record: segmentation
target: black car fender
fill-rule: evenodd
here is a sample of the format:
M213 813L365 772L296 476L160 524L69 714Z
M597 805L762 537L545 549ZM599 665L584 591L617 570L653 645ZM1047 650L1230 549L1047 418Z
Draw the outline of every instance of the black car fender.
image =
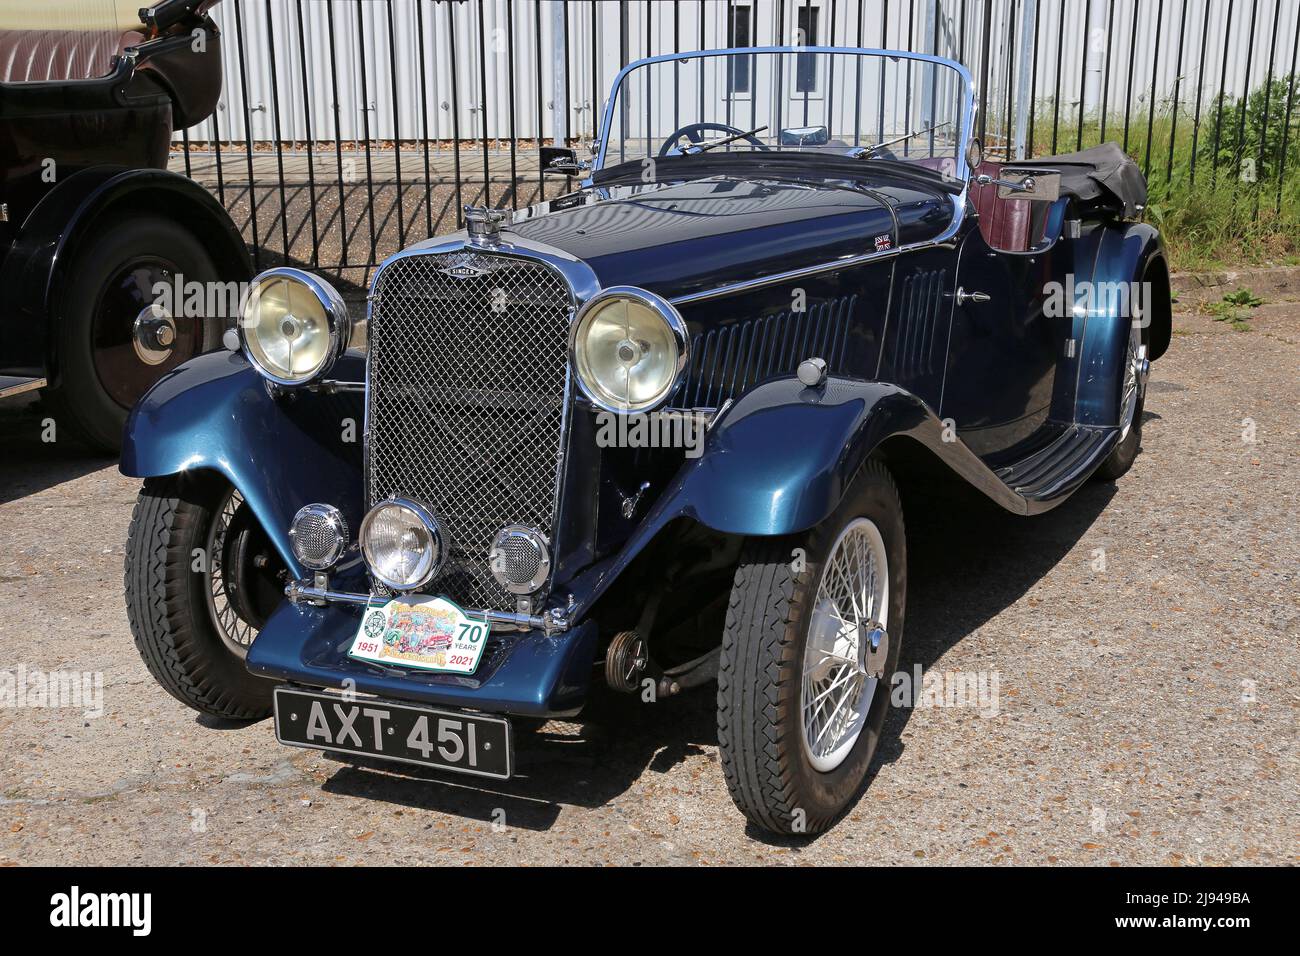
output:
M50 347L49 321L58 315L61 290L78 279L69 268L82 244L96 231L131 213L162 214L184 225L202 240L224 281L246 281L251 275L251 262L246 245L226 210L210 192L185 176L163 170L103 166L77 171L46 194L22 223L0 268L0 353L5 367L45 368L50 373L57 372Z

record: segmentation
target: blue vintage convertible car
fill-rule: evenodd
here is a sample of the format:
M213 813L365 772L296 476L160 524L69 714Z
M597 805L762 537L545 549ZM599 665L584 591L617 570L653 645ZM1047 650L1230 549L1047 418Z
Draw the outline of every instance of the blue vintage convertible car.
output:
M749 820L772 831L813 833L830 825L859 792L884 724L905 625L907 546L899 486L933 473L960 479L1013 513L1033 514L1058 506L1091 477L1118 478L1137 455L1148 367L1170 344L1169 276L1158 231L1140 222L1146 184L1115 146L1009 165L986 162L977 139L972 79L959 63L919 54L839 48L749 48L643 59L618 75L592 161L559 147L541 151L546 171L582 179L577 191L518 213L468 208L466 231L420 243L388 259L372 278L366 352L348 349L355 319L323 279L285 267L257 277L229 351L196 358L155 385L129 419L121 470L144 479L126 550L126 599L137 646L162 687L196 710L237 719L273 715L282 743L504 778L515 772L510 718L570 715L582 708L593 679L653 702L716 679L720 756L730 794Z

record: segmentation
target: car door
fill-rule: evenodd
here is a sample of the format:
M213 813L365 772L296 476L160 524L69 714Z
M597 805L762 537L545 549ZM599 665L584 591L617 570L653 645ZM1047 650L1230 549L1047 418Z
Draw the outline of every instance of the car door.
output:
M1013 450L1023 444L1032 444L1035 434L1046 424L1052 402L1055 367L1067 340L1070 316L1048 317L1043 310L1051 275L1049 254L1036 255L1004 253L989 246L979 228L967 233L959 252L946 373L940 407L941 417L954 421L958 436L980 457L1016 457Z

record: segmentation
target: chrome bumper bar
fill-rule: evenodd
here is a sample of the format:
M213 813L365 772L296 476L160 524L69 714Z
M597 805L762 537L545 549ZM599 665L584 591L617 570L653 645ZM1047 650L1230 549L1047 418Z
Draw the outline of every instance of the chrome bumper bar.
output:
M488 610L465 610L466 615L482 618L495 629L533 630L540 629L548 636L565 632L570 627L571 606L569 609L553 608L540 615L536 615ZM375 596L368 594L339 591L294 580L285 586L285 594L291 602L321 605L329 603L339 603L364 606L374 603Z

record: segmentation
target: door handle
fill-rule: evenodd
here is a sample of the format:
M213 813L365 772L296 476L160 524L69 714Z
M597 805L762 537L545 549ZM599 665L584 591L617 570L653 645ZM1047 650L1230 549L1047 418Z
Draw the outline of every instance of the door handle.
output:
M957 305L962 307L966 302L985 303L991 301L991 296L983 292L966 292L963 287L958 287L955 296Z

